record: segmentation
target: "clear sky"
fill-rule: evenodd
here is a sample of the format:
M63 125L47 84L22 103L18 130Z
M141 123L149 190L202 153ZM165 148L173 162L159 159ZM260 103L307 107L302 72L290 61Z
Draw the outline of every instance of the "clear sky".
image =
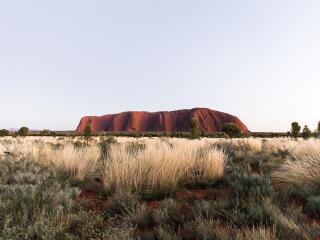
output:
M237 115L253 131L288 131L292 121L299 121L301 125L307 124L314 130L320 114L320 0L314 0L126 0L86 0L56 0L52 1L36 0L0 0L0 128L17 128L25 125L32 129L70 130L75 129L82 115L100 115L130 110L154 111L198 107L207 107Z

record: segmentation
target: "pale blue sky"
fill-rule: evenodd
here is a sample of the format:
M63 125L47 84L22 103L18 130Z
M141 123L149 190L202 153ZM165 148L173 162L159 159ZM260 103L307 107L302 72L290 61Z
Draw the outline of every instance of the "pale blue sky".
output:
M90 1L74 0L34 1L0 0L0 128L15 128L25 125L33 129L43 129L62 130L75 129L82 115L100 115L128 110L141 110L152 111L199 107L207 107L236 115L243 120L252 131L288 131L292 121L299 121L301 125L308 124L313 130L320 116L320 1L316 0L157 0L138 0Z

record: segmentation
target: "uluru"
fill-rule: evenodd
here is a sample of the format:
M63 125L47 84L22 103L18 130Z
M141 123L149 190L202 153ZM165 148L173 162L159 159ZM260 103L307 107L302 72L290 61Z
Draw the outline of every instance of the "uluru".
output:
M248 132L248 129L244 123L237 117L230 114L205 108L194 108L192 109L187 109L171 111L148 112L144 111L130 111L114 114L109 114L101 116L86 116L81 119L76 131L81 133L85 128L85 126L89 124L92 130L97 132L101 131L112 132L185 132L190 131L190 123L192 118L196 118L199 123L199 130L202 132L209 133L220 132L223 124L228 123L236 123L244 133Z

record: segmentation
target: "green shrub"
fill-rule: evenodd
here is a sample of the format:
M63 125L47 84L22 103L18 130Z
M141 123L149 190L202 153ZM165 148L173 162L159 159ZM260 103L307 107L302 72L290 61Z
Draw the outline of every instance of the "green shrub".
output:
M311 131L308 127L309 126L305 125L302 132L302 136L304 139L308 139L312 136L312 132Z
M257 204L259 205L249 206L248 209L248 223L256 226L263 225L270 225L273 223L271 214L270 213L263 205Z
M309 198L308 197L306 205L304 207L304 212L310 216L315 217L320 217L320 196L314 196Z
M79 206L72 200L78 195L78 188L71 187L68 180L68 175L61 179L58 172L53 168L43 167L33 162L25 160L15 160L10 157L0 161L0 239L87 239L119 239L116 237L124 236L120 239L128 239L132 231L126 227L123 229L111 228L107 228L103 218L98 213L85 211Z
M132 142L127 143L126 147L126 151L130 154L135 155L139 153L139 152L144 150L146 147L146 145L145 144L134 141Z
M19 136L27 136L29 132L29 129L26 127L21 127L17 133Z
M228 181L232 189L232 194L234 199L238 201L241 200L251 201L252 200L257 202L261 201L264 197L270 197L273 195L274 191L270 179L264 176L253 175L249 176L243 175L238 175L234 174L228 178Z
M9 132L7 129L1 129L0 132L0 137L9 136L10 133Z
M73 144L75 148L82 148L86 146L86 143L79 141L75 141Z
M297 138L300 132L301 128L301 126L297 123L299 122L292 122L291 127L291 135L295 138Z
M56 133L47 129L45 129L41 131L40 134L42 136L55 136L56 134Z
M237 124L233 123L227 123L223 124L221 131L225 133L230 137L232 138L235 137L240 137L242 133L241 129L240 128Z
M215 138L227 138L229 137L226 133L222 132L217 132L213 133L203 133L202 137Z
M219 199L215 201L211 201L205 200L195 201L193 209L193 214L194 214L193 218L197 218L200 217L206 219L215 219L226 220L228 214L224 214L227 213L231 213L236 207L233 202L232 199L222 200Z

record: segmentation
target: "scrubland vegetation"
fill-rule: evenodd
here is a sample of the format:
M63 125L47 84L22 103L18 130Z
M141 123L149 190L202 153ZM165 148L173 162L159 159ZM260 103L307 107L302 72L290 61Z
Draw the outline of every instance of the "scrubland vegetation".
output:
M314 138L309 140L284 138L264 139L260 138L232 139L202 139L162 138L88 137L0 137L0 239L247 239L320 239L320 140Z

